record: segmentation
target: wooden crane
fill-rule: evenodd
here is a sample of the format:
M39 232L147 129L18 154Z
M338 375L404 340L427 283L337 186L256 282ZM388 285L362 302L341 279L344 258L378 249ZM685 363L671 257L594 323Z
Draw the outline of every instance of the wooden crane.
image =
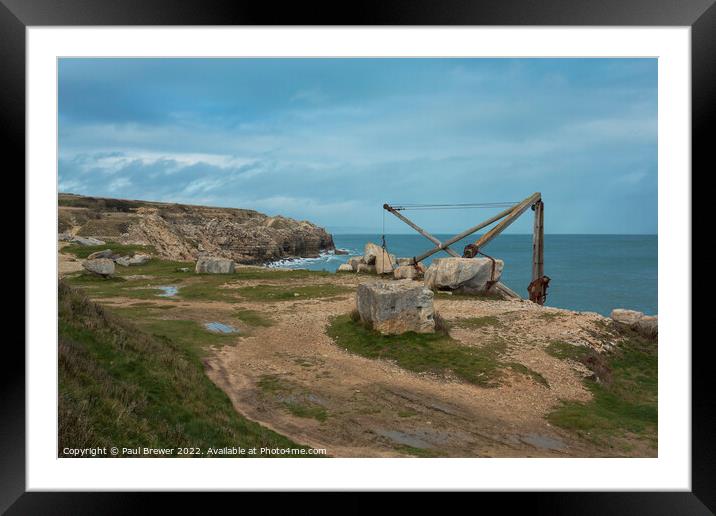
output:
M382 205L385 210L392 214L432 242L436 246L413 258L414 265L438 252L443 251L455 257L461 257L450 246L476 232L498 222L495 226L473 243L464 246L462 257L472 258L482 253L481 249L506 229L530 207L534 212L532 276L532 280L528 287L529 299L541 305L545 302L547 289L550 278L544 275L544 205L540 193L536 192L520 202L511 205L496 215L442 242L402 214L401 211L413 209L426 209L484 207L499 207L507 203L464 204L446 205L420 205L416 204L399 206ZM513 296L518 296L500 282L494 286L503 293Z

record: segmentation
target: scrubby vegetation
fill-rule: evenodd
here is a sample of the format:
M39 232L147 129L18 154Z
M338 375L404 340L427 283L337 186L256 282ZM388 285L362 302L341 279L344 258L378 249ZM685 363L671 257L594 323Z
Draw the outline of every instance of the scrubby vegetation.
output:
M454 340L443 331L430 334L421 334L410 332L400 335L384 335L365 326L355 316L344 315L333 318L326 332L337 345L351 352L370 358L392 360L405 369L421 373L430 373L448 376L454 375L462 380L485 387L497 387L506 369L511 369L518 373L526 374L545 386L547 382L537 373L520 364L516 364L503 358L508 344L502 339L496 336L479 347L465 346Z
M203 348L198 344L227 337L202 331L200 340L194 337L201 327L190 321L163 321L145 318L146 323L141 328L114 315L106 309L90 301L81 293L61 281L59 288L59 455L64 448L111 447L198 447L205 451L208 447L300 447L288 439L242 417L236 412L227 396L208 379L203 370L202 358Z
M657 380L658 348L656 343L645 340L634 334L621 341L614 352L607 354L599 354L588 348L561 342L552 342L546 351L557 358L579 361L592 370L592 376L584 380L585 385L593 394L592 400L586 403L564 402L547 417L551 423L566 429L572 430L596 443L614 448L628 448L635 438L654 448L657 446L657 412L658 390Z

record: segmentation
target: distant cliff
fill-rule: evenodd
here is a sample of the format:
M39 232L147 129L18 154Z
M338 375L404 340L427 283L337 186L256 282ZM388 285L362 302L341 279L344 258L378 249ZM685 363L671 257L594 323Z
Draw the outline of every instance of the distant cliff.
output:
M59 194L58 231L85 236L93 236L128 244L152 245L160 257L176 260L191 260L203 253L230 258L239 263L253 264L294 257L316 257L320 252L334 249L333 237L323 229L307 221L299 221L281 216L271 217L253 210L222 208L80 196L72 194Z

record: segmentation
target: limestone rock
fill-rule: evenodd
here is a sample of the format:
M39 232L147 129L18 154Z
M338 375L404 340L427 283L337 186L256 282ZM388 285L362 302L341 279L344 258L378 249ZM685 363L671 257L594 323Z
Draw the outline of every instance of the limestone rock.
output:
M648 339L658 339L658 316L647 316L643 313L639 311L624 309L613 309L611 316L618 328L624 329L627 328L637 332L640 335Z
M398 266L407 265L412 265L413 263L413 258L411 257L399 257L396 259L396 263Z
M338 267L337 272L354 272L353 268L350 264L346 263L344 264L342 264Z
M656 339L658 336L658 316L645 316L635 323L635 328L638 333L645 337L649 339Z
M392 273L396 259L394 255L390 254L381 247L370 242L365 244L364 253L364 257L365 263L375 265L377 274L387 274Z
M437 290L449 290L469 294L477 294L487 292L491 280L495 282L499 281L504 265L503 260L495 260L494 277L492 272L493 262L487 258L467 258L451 257L435 259L425 273L425 283L426 287Z
M113 275L115 271L115 266L114 261L106 258L101 258L97 259L90 259L83 262L82 265L88 271L101 276L106 277Z
M358 270L358 266L365 263L365 261L363 257L352 257L350 258L349 258L347 263L352 267L353 271L357 272Z
M412 265L401 265L397 267L393 270L393 274L395 279L409 279L413 280L422 279L424 271L421 264L418 264L417 268Z
M631 327L637 323L640 319L644 317L644 313L639 311L624 309L614 309L611 313L611 317L618 326Z
M110 249L106 249L102 251L98 251L90 254L87 258L88 259L93 260L91 259L107 258L112 259L114 255L114 252Z
M421 333L431 333L435 331L435 325L433 303L433 292L420 284L410 280L380 281L359 284L356 294L357 308L362 321L368 324L375 330L388 334L398 334L410 331Z
M357 272L359 273L376 274L376 268L374 264L372 265L367 264L363 263L358 264Z
M215 257L201 257L197 260L195 269L196 273L204 273L221 274L234 273L235 269L235 264L233 260Z
M104 241L97 239L93 237L86 237L76 236L72 238L71 242L86 246L104 245L105 243Z
M192 261L202 255L221 257L245 264L261 264L291 258L316 256L325 251L332 251L335 247L332 237L325 229L308 222L279 216L271 217L259 212L246 209L199 206L97 198L65 194L59 194L58 231L67 232L71 229L82 234L105 236L126 245L145 245L154 247L153 256L175 261ZM95 240L84 245L101 245L101 241ZM90 239L84 238L78 244Z

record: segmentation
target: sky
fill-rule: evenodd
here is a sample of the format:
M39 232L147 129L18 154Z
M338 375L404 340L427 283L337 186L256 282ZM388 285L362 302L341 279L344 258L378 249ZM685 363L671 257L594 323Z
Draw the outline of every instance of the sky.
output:
M335 233L376 233L411 233L410 228L382 210L383 203L467 203L516 202L539 190L544 198L545 233L655 234L657 230L657 59L90 59L64 58L59 61L59 191L86 195L244 208L313 222ZM456 233L500 211L485 209L405 212L432 233ZM530 233L532 217L525 214L507 232Z

